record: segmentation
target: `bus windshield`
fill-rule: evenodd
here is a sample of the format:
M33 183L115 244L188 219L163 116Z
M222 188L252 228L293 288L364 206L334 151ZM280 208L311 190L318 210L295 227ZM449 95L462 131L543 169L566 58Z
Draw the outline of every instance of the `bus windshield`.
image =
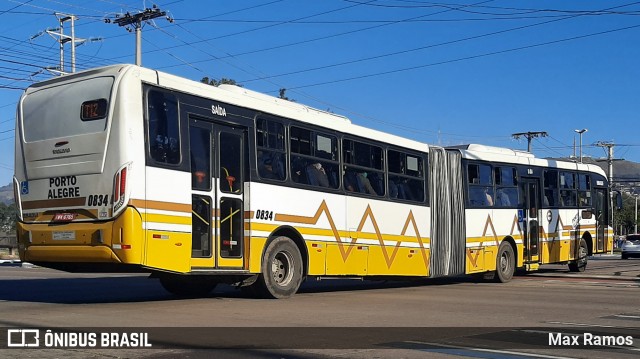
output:
M32 93L25 97L22 107L22 126L24 130L24 138L26 142L33 142L43 140L104 131L106 127L108 105L113 84L115 79L109 76L87 79L42 89Z

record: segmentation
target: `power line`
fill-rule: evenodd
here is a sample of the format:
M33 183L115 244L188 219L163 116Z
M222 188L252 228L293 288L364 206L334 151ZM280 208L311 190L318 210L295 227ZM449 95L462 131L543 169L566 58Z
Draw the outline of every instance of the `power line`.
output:
M533 138L543 137L547 137L549 133L542 131L538 131L534 132L530 131L529 132L517 133L512 134L513 139L519 139L524 136L527 140L528 146L527 145L527 150L528 152L532 152L532 146L531 146Z
M482 34L454 40L428 45L410 49L383 54L335 64L333 64L295 71L273 76L271 77L278 77L285 76L324 69L351 64L403 54L451 44L487 37L530 28L560 21L572 19L576 17L582 16L585 14L580 14L576 15L566 16L560 19L555 19L533 24L526 25L508 29ZM256 79L244 80L240 82L245 83L260 80L265 78L258 78Z
M33 1L34 0L29 0L24 3L19 4L16 6L10 9L6 10L0 12L0 16L1 16L7 13L10 13L11 11L16 9Z
M426 64L408 67L392 70L356 76L341 79L326 81L311 84L296 86L288 89L298 89L337 83L350 81L379 76L397 73L435 66L470 60L523 50L538 47L590 37L616 32L628 30L640 27L640 24L605 31L556 40L535 44L513 48L475 55L449 60Z
M415 20L449 12L453 10L443 10L441 11L412 17L373 26L363 28L329 35L295 42L256 50L247 51L230 55L229 56L235 57L280 49L284 48L333 38L381 28L411 20ZM195 44L204 41L209 41L218 39L229 36L236 35L234 34L229 34L210 39L194 42L190 44ZM486 0L473 4L467 5L465 6L470 6L492 2L493 0ZM197 63L209 61L212 59L207 59L203 60L193 61L191 63ZM288 22L283 22L273 25L275 26L286 23L290 23L297 20L292 20ZM166 66L160 69L174 67L178 65ZM315 16L319 16L319 14L314 15Z
M563 156L565 155L560 152L555 150L545 144L541 141L540 140L540 145L552 152L557 154L561 156ZM549 137L548 133L545 137Z
M21 87L17 87L5 85L0 85L0 89L16 90L23 91L27 88Z
M284 1L282 0L276 0L264 4L260 4L231 11L230 11L225 14L229 14L247 10L254 9L264 6ZM23 46L25 44L20 40L4 37L15 43L17 45ZM84 17L92 18L97 19L104 19L104 16L82 15ZM42 12L38 13L32 12L30 14L48 15L52 14L49 12ZM93 61L94 62L97 57L96 55L88 57L84 56L84 57ZM97 59L105 64L113 63L110 61L106 63L107 59ZM36 8L54 11L56 11L52 9L48 9L41 7L30 5ZM36 46L43 47L43 45L31 44ZM100 12L99 10L88 9L93 11ZM46 60L51 62L51 57ZM114 37L110 37L109 39L116 38ZM78 66L84 68L89 68L87 67ZM42 68L45 66L37 66ZM66 60L65 64L69 62ZM115 2L109 2L113 4ZM47 50L51 50L48 47ZM81 54L79 57L83 57Z
M598 16L605 15L640 15L640 11L618 11L596 10L568 10L547 8L543 9L502 7L496 6L455 4L433 3L433 5L417 6L409 7L413 9L418 8L441 8L468 13L481 15L500 16L488 19L494 19L494 20L514 18L520 19L525 18L541 18L553 16L564 16L568 14L590 13L590 15ZM223 22L246 23L275 23L282 22L282 20L271 20L265 19L261 20L237 19L219 19L219 17L243 11L250 10L261 7L284 1L285 0L279 0L270 2L236 10L204 18L197 19L187 18L175 18L176 21L194 22ZM389 22L394 20L342 20L328 21L318 20L314 21L308 20L301 20L299 21L290 21L287 23L296 24L332 24L374 22ZM0 15L7 13L19 15L49 15L57 10L33 6L34 7L48 10L47 12L27 11L15 11L14 9L26 4L17 5L15 8L2 11ZM102 20L107 12L90 8L82 7L72 4L65 4L71 7L102 13L104 15L94 15L78 13L76 15L81 17ZM470 8L481 8L518 11L509 13L496 13L475 11L467 10ZM467 18L469 19L408 20L404 22L447 21L469 21L483 19L487 18ZM564 15L545 15L525 17L519 15L534 14L537 13L555 13ZM383 7L380 4L349 1L355 4ZM126 7L133 10L140 9L123 3L119 7ZM390 7L403 8L399 6L385 6ZM173 3L169 3L162 6L167 6Z
M404 8L408 9L440 7L444 8L453 9L457 11L475 14L486 15L517 15L544 12L565 13L569 13L571 14L583 12L593 12L593 10L573 10L551 9L515 8L509 7L491 6L475 5L462 8L456 8L460 4L451 4L427 2L416 2L421 5L392 5L376 3L365 4L360 1L352 0L343 0L344 2L357 3L373 7L394 8ZM470 8L483 8L501 10L519 11L518 12L506 13L501 13L474 11L470 10ZM620 12L614 12L603 10L598 10L598 14L617 14Z

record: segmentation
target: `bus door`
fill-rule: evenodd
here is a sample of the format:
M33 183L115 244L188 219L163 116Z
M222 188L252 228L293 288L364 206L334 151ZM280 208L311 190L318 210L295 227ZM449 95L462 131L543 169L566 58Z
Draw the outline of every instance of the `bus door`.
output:
M595 191L594 209L596 221L596 247L598 251L604 251L607 242L606 237L607 220L606 220L608 212L608 203L607 190L604 188L596 188Z
M523 225L524 255L524 260L526 265L539 263L540 232L539 229L540 227L539 222L541 209L540 206L540 181L536 178L523 178L521 182L521 189L524 196L524 208L521 208ZM535 268L535 265L530 267Z
M228 126L214 123L191 116L189 134L190 142L192 189L192 270L233 268L238 269L243 268L244 246L244 208L243 204L244 194L244 130Z

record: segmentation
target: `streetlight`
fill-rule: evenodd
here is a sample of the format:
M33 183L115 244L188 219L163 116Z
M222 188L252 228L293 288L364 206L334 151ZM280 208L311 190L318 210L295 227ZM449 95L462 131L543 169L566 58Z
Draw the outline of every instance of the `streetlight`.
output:
M583 160L582 151L582 137L583 133L587 132L589 130L585 128L581 130L575 129L577 130L573 130L580 135L580 162L581 164Z
M638 233L637 229L638 215L638 194L636 194L635 197L635 215L634 230L634 234L636 234Z

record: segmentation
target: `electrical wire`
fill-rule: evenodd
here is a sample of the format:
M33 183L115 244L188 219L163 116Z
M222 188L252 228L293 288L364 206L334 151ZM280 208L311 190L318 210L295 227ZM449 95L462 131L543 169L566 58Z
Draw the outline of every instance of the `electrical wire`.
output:
M386 23L338 33L305 40L298 41L291 43L260 49L247 51L230 55L230 56L235 57L259 53L261 52L277 50L284 48L306 44L314 42L357 33L367 31L397 24L409 21L437 15L453 11L451 10L443 10L436 12L412 17ZM495 0L488 0L468 5L469 6L487 3L494 1ZM210 61L210 59L203 60L193 61L190 63L194 63ZM202 40L205 41L209 41L228 36L226 35L212 39ZM164 68L175 67L173 66L165 66ZM197 43L200 41L192 43L193 44Z
M7 13L11 13L14 10L33 1L34 0L29 0L24 3L20 3L20 4L10 9L6 10L0 11L0 16L1 16Z
M577 15L571 15L559 19L555 19L533 24L526 25L478 35L463 38L414 48L410 49L377 55L339 63L321 66L294 71L272 76L273 77L279 77L319 70L358 63L373 60L419 51L442 46L449 45L482 38L530 28L549 24L560 21L572 19L583 15L582 13ZM253 79L242 80L241 83L247 83L264 79L265 78L257 78Z
M507 53L544 46L570 41L616 32L634 29L640 27L640 24L610 30L572 37L550 41L529 45L502 50L464 57L443 61L420 65L379 72L339 79L320 82L292 87L289 89L298 89L325 85L339 83L356 80L392 74L441 65L470 60Z

